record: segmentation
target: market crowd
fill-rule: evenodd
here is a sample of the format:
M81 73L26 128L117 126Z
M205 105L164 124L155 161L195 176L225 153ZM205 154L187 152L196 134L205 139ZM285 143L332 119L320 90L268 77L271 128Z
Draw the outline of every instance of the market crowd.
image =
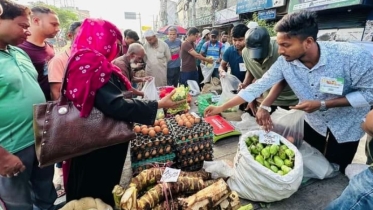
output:
M368 133L367 154L371 164L371 143L370 138L373 134L373 113L369 112L373 101L373 59L370 53L351 43L317 42L318 24L314 13L303 11L284 16L275 26L276 39L271 39L268 30L254 22L235 25L230 32L220 33L217 29L199 31L196 27L189 28L184 41L178 38L178 29L170 26L166 41L161 40L153 30L144 32L145 43L141 43L137 33L129 29L122 32L113 24L106 20L89 18L71 24L66 34L72 44L58 53L47 40L56 36L60 31L60 24L56 11L40 6L29 8L10 0L0 0L0 176L0 201L9 210L60 209L54 203L56 198L65 194L67 201L88 197L98 198L114 207L111 190L120 180L128 148L128 142L97 150L48 167L39 168L35 152L33 122L33 105L59 99L62 92L79 109L81 117L88 117L93 106L115 120L153 125L158 108L173 108L179 104L171 100L171 94L158 101L147 101L140 99L144 94L141 90L145 82L154 80L157 87L187 85L189 80L195 81L202 88L203 77L201 64L213 65L212 77L223 78L228 74L235 75L241 82L238 95L222 105L208 107L205 112L206 116L218 114L231 107L244 104L244 109L251 114L264 129L270 130L273 126L270 116L278 107L305 111L304 140L323 153L330 162L338 164L342 173L352 161L361 138ZM326 209L373 209L373 167L371 166L353 178L341 196L331 203ZM61 91L63 82L67 83Z

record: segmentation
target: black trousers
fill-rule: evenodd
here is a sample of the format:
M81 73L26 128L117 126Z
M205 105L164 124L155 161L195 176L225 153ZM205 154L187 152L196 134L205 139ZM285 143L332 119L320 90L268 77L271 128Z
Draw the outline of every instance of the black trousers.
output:
M71 162L67 185L66 198L67 202L76 199L87 197L99 198L109 205L113 207L115 206L112 191L115 185L119 184L123 169L128 149L128 143L127 143L117 145L97 150L87 154L72 159Z
M306 122L304 122L304 140L312 146L319 150L320 152L324 154L326 158L329 162L338 164L340 167L340 171L344 174L346 166L351 163L354 157L358 147L360 141L342 143L338 143L336 139L328 127L326 138L318 133Z

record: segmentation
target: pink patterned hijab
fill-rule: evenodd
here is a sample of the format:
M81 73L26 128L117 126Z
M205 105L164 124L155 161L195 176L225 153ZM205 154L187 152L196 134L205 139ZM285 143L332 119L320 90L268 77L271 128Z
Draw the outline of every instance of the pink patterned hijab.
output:
M79 32L72 46L72 51L67 70L67 84L64 92L67 98L73 102L76 108L80 110L80 117L88 117L94 105L94 101L96 92L99 89L109 81L111 74L115 74L125 85L128 90L131 89L131 82L122 74L120 69L110 62L117 57L120 51L120 45L123 39L120 31L115 25L105 20L88 18L83 21Z

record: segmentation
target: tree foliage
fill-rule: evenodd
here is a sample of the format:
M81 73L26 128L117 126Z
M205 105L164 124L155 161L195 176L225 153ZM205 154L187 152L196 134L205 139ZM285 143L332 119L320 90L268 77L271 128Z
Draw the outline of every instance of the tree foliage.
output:
M75 21L78 21L79 19L77 12L71 9L65 8L59 8L52 5L49 5L43 2L39 1L40 2L36 2L30 3L32 7L35 6L43 6L51 9L57 13L60 23L60 25L61 31L66 32L68 29L71 23Z
M255 14L254 12L251 19L244 20L246 24L250 22L251 21L257 22L259 26L265 27L268 31L271 37L274 36L276 36L276 32L274 30L275 22L268 22L264 20L259 20L258 15L255 11Z

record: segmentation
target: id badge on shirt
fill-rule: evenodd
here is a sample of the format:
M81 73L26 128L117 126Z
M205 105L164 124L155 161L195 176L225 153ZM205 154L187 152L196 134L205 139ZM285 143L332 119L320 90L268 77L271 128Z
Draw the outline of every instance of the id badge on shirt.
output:
M239 67L241 72L246 72L246 67L244 63L239 63Z
M320 82L320 91L324 93L334 94L337 95L341 95L343 94L344 80L343 78L335 78L325 77L321 77Z

